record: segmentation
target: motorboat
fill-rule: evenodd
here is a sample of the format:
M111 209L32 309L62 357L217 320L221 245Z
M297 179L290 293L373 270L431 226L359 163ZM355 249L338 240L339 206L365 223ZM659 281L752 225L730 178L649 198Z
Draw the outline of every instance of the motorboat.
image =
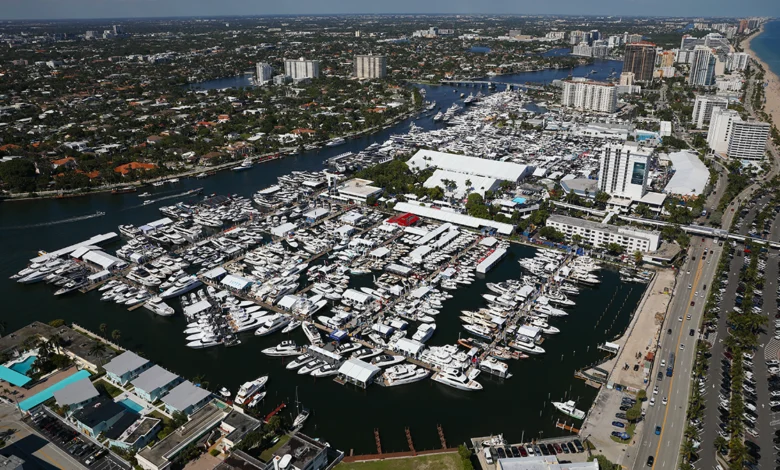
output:
M289 340L285 341L274 347L264 349L261 353L274 357L297 356L303 353L303 350L296 345L295 341Z
M291 320L288 325L284 327L284 328L281 333L286 334L291 332L298 328L301 324L301 321L297 320Z
M243 383L236 394L235 403L241 405L249 399L256 393L262 389L266 384L268 380L269 376L262 376L254 380Z
M229 398L232 394L227 388L223 387L222 387L219 392L220 395L225 398Z
M581 420L584 419L586 413L583 411L576 408L576 403L572 400L565 402L552 402L553 406L560 411L565 414L573 418Z
M164 300L167 299L179 296L188 292L201 286L202 282L195 276L187 276L176 281L175 285L160 294L160 298Z
M292 319L288 316L283 314L275 313L275 314L268 316L263 322L259 328L255 331L255 335L260 336L264 336L269 335L284 328Z
M373 358L371 361L371 364L378 367L386 367L395 365L399 364L405 360L404 356L397 355L395 356L386 354L382 354Z
M423 323L419 325L417 330L412 337L412 339L419 342L424 343L431 338L436 329L435 323Z
M431 372L426 369L413 364L399 364L388 368L384 373L383 377L387 386L395 386L407 384L422 380L428 377Z
M545 350L536 344L532 341L524 337L518 336L515 341L511 342L509 346L516 349L526 352L530 354L544 354Z
M247 406L251 408L257 405L260 401L264 399L267 393L266 391L262 391L254 395Z
M478 382L468 377L458 369L452 368L444 368L439 372L434 374L432 378L435 381L463 391L475 391L482 390L483 386Z
M303 353L305 354L300 355L294 360L288 363L285 367L289 370L293 370L298 368L316 359L308 353Z
M170 316L175 313L174 309L165 303L159 296L155 296L150 299L144 303L144 307L149 310L161 316Z

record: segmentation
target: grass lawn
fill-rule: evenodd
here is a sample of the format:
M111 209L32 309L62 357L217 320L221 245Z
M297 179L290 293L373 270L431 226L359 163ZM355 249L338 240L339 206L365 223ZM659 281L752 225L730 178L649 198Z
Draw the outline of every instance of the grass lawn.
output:
M106 380L102 380L100 381L105 388L106 392L113 398L117 397L118 396L124 392L119 388L110 383Z
M424 456L374 461L347 463L340 463L334 468L337 470L463 470L463 465L458 453L454 452L452 453L428 455Z
M282 435L278 442L271 447L263 451L260 455L260 459L265 462L269 462L272 457L274 452L285 444L290 438L288 435Z

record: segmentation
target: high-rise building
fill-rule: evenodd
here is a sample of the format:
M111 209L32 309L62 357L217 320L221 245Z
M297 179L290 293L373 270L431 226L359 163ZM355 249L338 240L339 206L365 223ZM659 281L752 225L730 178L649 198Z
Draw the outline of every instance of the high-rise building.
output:
M664 51L658 54L658 67L660 68L673 67L675 62L675 52L670 50L668 51Z
M592 48L587 43L583 42L573 46L572 50L571 55L588 57L592 57Z
M652 80L655 63L656 49L656 45L648 42L638 42L640 43L627 44L625 50L623 71L634 72L635 80L639 82L647 82Z
M740 71L744 71L748 66L750 55L744 52L736 52L734 53L729 53L727 57L727 61L726 68L729 72Z
M707 136L707 142L709 147L714 151L718 153L727 153L729 142L734 121L741 119L737 111L720 108L716 108L712 110L710 124Z
M354 75L359 79L369 79L384 78L386 75L386 71L387 61L385 56L373 55L356 55L354 63Z
M622 86L630 86L634 85L635 77L633 73L634 72L622 72L620 76L619 84Z
M617 106L617 93L615 84L581 80L563 80L562 106L581 110L608 113L614 113Z
M263 85L273 80L273 69L269 64L261 62L256 64L256 85Z
M623 38L620 36L616 35L612 35L611 37L610 35L607 41L609 42L607 43L609 47L619 47L623 42Z
M599 58L604 59L609 55L609 48L607 44L606 45L607 40L596 40L591 47L591 56L595 58Z
M285 75L290 76L295 81L314 78L319 78L319 61L315 60L306 60L302 58L299 59L287 59L284 61Z
M712 86L715 84L716 66L717 59L712 48L704 46L695 46L693 54L693 59L691 63L690 72L688 82L692 86Z
M586 33L582 31L576 30L575 31L571 31L569 34L569 44L574 45L576 45L580 43L585 41L585 37Z
M591 42L596 41L601 39L601 35L599 31L597 30L591 30L589 33Z
M739 21L738 32L740 34L744 33L747 28L748 30L748 20L744 19L743 19Z
M728 99L719 96L709 95L697 95L695 101L692 114L692 120L697 128L701 129L706 124L710 123L712 116L713 110L718 108L723 109L728 109Z
M734 122L732 128L728 146L727 154L729 158L739 160L763 160L765 153L766 144L770 131L770 124L765 122L753 121L744 121L740 120Z
M626 44L633 44L641 42L643 38L641 34L631 34L625 33L624 36L624 41L622 41Z
M636 143L609 143L602 148L600 156L600 163L598 181L598 189L612 196L634 200L640 200L647 192L647 178L649 171L649 153L640 151Z

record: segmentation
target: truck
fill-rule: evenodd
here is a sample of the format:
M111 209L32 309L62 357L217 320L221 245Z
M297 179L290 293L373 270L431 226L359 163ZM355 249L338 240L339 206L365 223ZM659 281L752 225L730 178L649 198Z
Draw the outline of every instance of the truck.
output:
M674 363L675 357L674 352L670 353L669 362L668 360L666 374L668 377L672 377L673 373Z

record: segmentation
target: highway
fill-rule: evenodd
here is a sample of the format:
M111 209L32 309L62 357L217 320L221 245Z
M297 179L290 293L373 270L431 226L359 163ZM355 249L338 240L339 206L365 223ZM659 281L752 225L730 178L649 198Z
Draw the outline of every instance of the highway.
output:
M672 470L677 469L681 443L686 423L686 412L691 384L691 373L694 361L696 340L703 313L706 293L702 288L705 283L710 288L722 248L710 239L693 238L688 258L678 275L675 291L661 335L661 340L648 389L648 400L644 405L646 412L639 442L629 449L631 468L645 467L649 456L654 458L653 468ZM668 361L672 352L675 356L673 377L667 377L665 368L660 367L661 360ZM715 252L701 259L705 250ZM659 389L658 395L653 395L653 389L657 385ZM655 434L656 425L661 427L660 435ZM649 406L650 397L655 399L655 405ZM668 397L668 404L663 406L662 399ZM661 380L656 379L659 372L663 375ZM694 329L694 336L689 335L690 329Z

